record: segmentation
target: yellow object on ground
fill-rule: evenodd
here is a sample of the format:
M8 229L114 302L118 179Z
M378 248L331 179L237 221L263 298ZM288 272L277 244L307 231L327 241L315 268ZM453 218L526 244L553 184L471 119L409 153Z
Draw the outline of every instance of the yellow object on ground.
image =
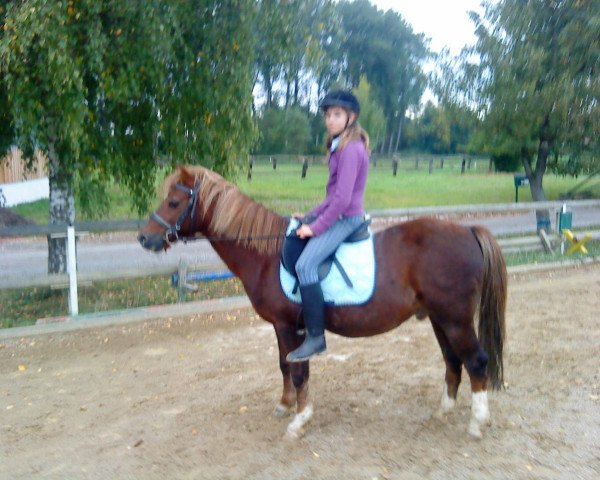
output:
M572 245L566 253L567 255L572 254L576 252L587 254L588 252L584 245L593 237L590 233L585 234L582 239L578 239L571 230L567 229L563 229L562 232L565 237Z

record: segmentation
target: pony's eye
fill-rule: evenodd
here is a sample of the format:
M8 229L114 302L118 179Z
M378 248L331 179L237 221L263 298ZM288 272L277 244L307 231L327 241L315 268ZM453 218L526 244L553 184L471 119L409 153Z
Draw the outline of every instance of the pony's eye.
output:
M179 201L175 200L170 200L168 204L169 207L173 209L177 208L179 205Z

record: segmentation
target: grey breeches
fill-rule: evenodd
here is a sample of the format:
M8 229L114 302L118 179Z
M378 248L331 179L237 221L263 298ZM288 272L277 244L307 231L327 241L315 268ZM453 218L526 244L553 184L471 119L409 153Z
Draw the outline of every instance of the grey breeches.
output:
M321 263L336 250L343 240L359 227L364 220L364 215L358 215L339 218L327 231L320 235L310 239L299 258L296 264L296 271L298 275L299 281L302 286L318 283L318 268Z

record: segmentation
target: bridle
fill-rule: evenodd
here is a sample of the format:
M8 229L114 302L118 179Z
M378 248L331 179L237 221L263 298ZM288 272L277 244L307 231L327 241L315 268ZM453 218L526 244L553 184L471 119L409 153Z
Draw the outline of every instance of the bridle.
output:
M190 216L190 225L194 224L196 212L198 195L200 190L200 182L197 180L193 188L188 187L180 183L175 183L175 188L180 191L188 194L190 198L186 207L179 216L175 224L171 225L165 220L155 211L150 215L150 219L156 222L165 229L164 240L169 244L181 239L184 243L190 241L198 240L198 237L190 235L184 236L180 235L182 225ZM214 240L223 241L263 240L282 238L285 234L283 233L276 235L267 235L236 238L232 238L220 236L216 237L209 237L205 236L201 237L210 241Z
M190 188L180 183L175 184L175 188L180 191L186 193L190 196L187 206L179 216L175 224L171 225L166 221L155 211L150 215L150 219L153 220L166 229L164 238L167 243L171 243L179 239L184 241L188 239L192 239L195 237L189 236L181 236L180 233L183 223L190 217L190 226L194 223L197 205L198 194L200 190L200 182L196 181L194 187Z

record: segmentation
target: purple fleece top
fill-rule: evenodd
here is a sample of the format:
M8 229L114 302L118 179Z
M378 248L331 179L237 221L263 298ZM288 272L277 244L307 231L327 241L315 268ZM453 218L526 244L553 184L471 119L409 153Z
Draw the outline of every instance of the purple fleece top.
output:
M336 150L329 158L329 178L326 189L326 199L306 215L318 216L316 220L309 224L315 236L322 234L342 216L354 216L364 214L363 199L368 173L369 159L365 146L361 140L352 140L341 150Z

